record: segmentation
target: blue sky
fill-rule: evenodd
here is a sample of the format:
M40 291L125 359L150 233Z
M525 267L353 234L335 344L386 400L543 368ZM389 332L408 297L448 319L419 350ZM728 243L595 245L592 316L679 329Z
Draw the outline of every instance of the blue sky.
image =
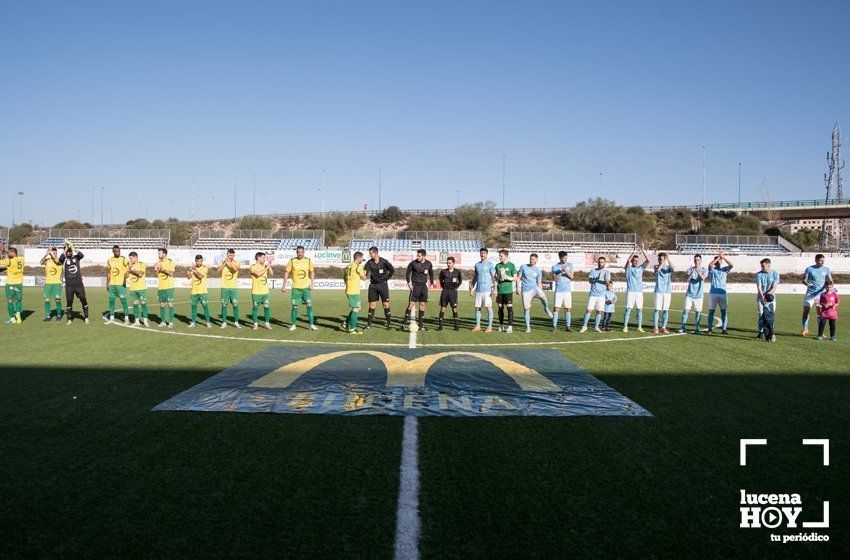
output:
M238 214L252 213L252 178L256 175L258 212L298 212L325 208L345 210L377 206L377 169L383 167L383 206L452 207L457 201L501 200L501 154L507 154L507 206L569 205L595 195L630 204L699 203L702 178L702 145L708 146L707 201L737 200L737 163L743 162L743 199L765 199L760 187L766 178L774 199L823 197L824 157L836 119L850 136L850 75L847 71L849 2L375 2L146 2L4 2L0 21L0 189L9 201L0 222L9 224L14 193L24 191L23 219L39 224L78 216L91 221L91 191L96 188L95 221L100 222L100 188L104 187L104 219L118 222L141 216L190 218L195 183L194 215L200 219L234 215L234 177L238 177ZM323 168L327 172L324 198L319 193Z

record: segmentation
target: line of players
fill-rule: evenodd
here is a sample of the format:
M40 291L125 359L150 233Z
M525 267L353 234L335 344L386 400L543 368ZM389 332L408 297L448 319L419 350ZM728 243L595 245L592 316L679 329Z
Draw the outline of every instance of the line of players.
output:
M469 285L470 296L474 298L475 331L493 331L493 299L498 309L498 331L511 333L514 325L513 294L522 296L526 333L531 331L531 305L538 298L557 331L560 309L564 309L565 331L572 331L572 295L573 267L563 250L552 270L554 289L554 310L550 310L536 253L530 255L529 263L516 267L506 250L499 250L499 263L490 262L488 249L482 248ZM341 328L359 335L360 281L369 278L367 330L371 329L378 302L382 304L388 330L393 328L388 282L396 271L388 260L379 256L378 247L370 247L367 261L359 250L342 273L350 311ZM40 262L45 268L44 305L46 322L54 318L50 303L55 303L55 316L71 324L74 298L80 298L85 322L89 322L88 304L81 274L82 253L67 241L62 253L50 247ZM705 284L709 285L708 333L713 332L715 311L719 308L721 332L726 335L728 326L726 283L733 264L722 251L704 268L701 255L694 255L694 265L686 270L688 281L679 332L685 332L690 311L695 312L694 333L700 333ZM116 302L122 306L125 324L131 323L128 302L132 304L134 326L149 326L146 277L148 266L133 251L125 258L116 244L105 266L109 308L103 320L114 323ZM312 302L315 268L300 245L286 266L281 291L286 292L287 280L291 279L291 330L295 330L300 306L305 306L310 330L317 330ZM594 331L608 331L617 298L604 255L588 275L590 290L580 332L588 331L590 318L595 312ZM418 329L425 330L424 317L430 289L436 287L434 269L422 248L408 266L405 275L409 291L408 304L399 330L408 329L415 310ZM644 248L638 246L623 268L626 276L626 306L623 318L623 332L628 332L631 312L635 310L637 332L643 332L643 278L650 261ZM259 252L247 270L251 278L252 328L260 329L259 314L262 310L264 327L271 330L269 291L274 256ZM759 336L773 341L773 316L776 308L775 293L781 279L771 267L770 259L764 258L756 277ZM24 261L15 248L0 244L0 267L7 267L6 295L10 324L21 324ZM674 268L666 253L660 252L655 267L653 333L667 333ZM242 266L231 249L215 270L221 275L221 328L228 327L228 306L233 312L232 326L239 328L238 276ZM152 267L157 279L157 299L162 327L174 328L174 262L167 257L168 250L158 249L158 260ZM824 265L824 255L817 254L814 265L806 268L803 281L807 288L803 303L802 336L808 335L810 308L818 307L820 297L833 282L830 269ZM442 330L446 311L451 310L454 330L458 330L458 291L463 279L452 257L447 258L447 267L439 272L440 296L437 330ZM210 271L199 254L186 274L191 281L189 328L194 328L200 306L207 327L211 327L207 281ZM61 289L63 275L65 280L66 306L63 314ZM487 311L487 326L482 328L482 310Z

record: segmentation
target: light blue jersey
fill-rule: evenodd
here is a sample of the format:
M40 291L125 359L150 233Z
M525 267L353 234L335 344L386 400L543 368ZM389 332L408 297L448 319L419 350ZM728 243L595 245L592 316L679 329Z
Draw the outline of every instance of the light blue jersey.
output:
M759 271L756 275L756 284L761 287L762 293L767 293L776 285L780 284L780 276L774 269L769 271ZM761 301L761 297L757 296L757 300Z
M709 272L710 290L710 294L727 294L727 289L726 287L728 274L731 269L730 265L721 267L712 267Z
M644 265L633 266L629 265L626 269L626 276L627 292L643 292L643 276L645 269Z
M487 293L493 291L493 282L495 274L495 265L489 261L480 261L475 264L475 271L477 275L475 289L476 293Z
M810 266L805 269L805 274L808 276L806 297L808 298L818 296L825 292L825 283L830 274L830 269L825 266Z
M527 264L523 264L519 269L519 273L521 284L521 290L523 293L532 291L536 289L538 283L541 279L541 272L539 267Z
M617 294L612 290L606 290L604 294L605 296L605 304L604 313L615 313L615 304L617 300Z
M700 267L699 269L692 267L687 270L688 278L688 284L686 292L686 297L693 299L698 299L703 298L704 290L704 283L703 276L708 274L708 270L704 267Z
M658 264L654 267L656 276L654 293L672 293L672 287L671 280L672 276L672 269L669 265L665 265L662 269Z
M605 283L611 279L610 272L608 269L597 269L599 268L591 270L588 274L588 280L590 284L590 288L589 297L602 297L605 295L606 289Z
M566 272L573 273L573 265L570 263L563 263L558 262L553 266L552 271L553 276L559 273L563 273L557 279L555 283L555 292L558 293L571 292L571 279L566 274Z

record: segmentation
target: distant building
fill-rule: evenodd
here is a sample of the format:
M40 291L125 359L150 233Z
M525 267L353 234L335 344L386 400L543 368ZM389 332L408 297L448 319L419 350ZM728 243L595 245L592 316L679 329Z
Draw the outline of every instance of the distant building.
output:
M789 229L793 234L803 229L817 230L821 231L824 221L822 218L811 219L810 217L806 219L788 220L784 220L780 222L782 229ZM838 225L838 219L826 219L827 227L836 228Z

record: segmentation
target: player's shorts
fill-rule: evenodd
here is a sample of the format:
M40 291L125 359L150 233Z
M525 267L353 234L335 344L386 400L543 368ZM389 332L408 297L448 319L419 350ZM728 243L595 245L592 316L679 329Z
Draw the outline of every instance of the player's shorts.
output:
M109 298L114 299L116 296L120 299L126 299L126 293L127 295L126 287L122 285L113 285L109 285L107 291Z
M379 283L370 283L368 290L368 300L370 303L379 301L388 303L390 300L389 290L387 282L383 282Z
M672 297L672 293L662 293L656 292L654 295L654 309L661 311L669 311Z
M442 289L440 296L440 300L439 304L441 308L450 307L455 309L458 305L458 294L456 289L448 290L450 289Z
M554 306L557 308L568 308L568 309L572 307L572 292L555 292L555 302Z
M709 310L713 310L719 306L721 310L727 309L727 294L719 293L709 293Z
M502 305L508 306L512 306L513 300L513 292L508 293L501 293L497 294L497 304Z
M311 290L308 288L292 288L291 302L294 307L301 304L311 304L312 300L311 294ZM252 297L253 300L253 294Z
M234 288L221 288L221 301L222 305L226 305L230 304L234 305L238 305L238 289Z
M492 307L492 292L475 292L474 297L474 307L479 308L487 308Z
M161 289L157 290L157 298L158 302L163 303L173 303L174 299L174 291L173 287L168 289Z
M587 311L595 311L604 313L605 307L605 296L590 296L587 301Z
M147 302L147 290L131 290L130 293L130 297L133 303L137 303L146 304Z
M270 298L269 294L251 294L252 304L255 307L262 305L265 306L269 306Z
M626 309L642 309L644 302L644 296L643 292L627 292L626 301Z
M45 284L44 286L43 295L44 299L61 299L62 284Z
M819 301L820 297L819 293L818 295L809 296L808 294L804 294L803 299L803 306L809 308L818 306Z
M531 304L534 298L538 297L542 299L546 299L545 293L535 287L534 289L527 292L522 292L522 299L524 307L527 309L531 307Z
M410 292L409 298L409 302L418 302L423 303L428 301L428 289L427 284L423 283L414 283Z
M361 294L347 294L348 306L352 309L361 307Z
M5 287L5 295L8 300L18 300L22 298L22 292L23 284L15 284L9 285L8 283Z
M703 297L697 298L685 297L685 305L684 310L688 311L692 310L698 313L701 313L703 308L704 299Z
M200 304L203 306L208 306L209 302L209 297L207 293L202 294L191 294L190 299L190 304L195 305Z

